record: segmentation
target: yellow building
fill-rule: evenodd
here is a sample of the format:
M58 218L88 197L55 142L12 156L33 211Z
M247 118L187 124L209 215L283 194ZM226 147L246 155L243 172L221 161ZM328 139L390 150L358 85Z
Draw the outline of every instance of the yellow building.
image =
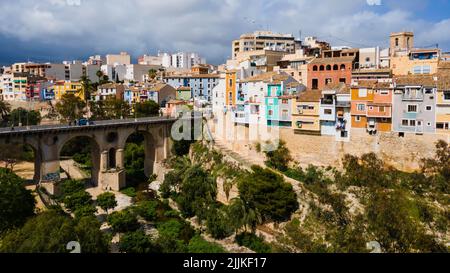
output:
M436 97L436 132L439 133L450 134L450 62L442 62L439 67L439 72L437 76L438 80L438 85Z
M59 81L54 84L53 89L54 87L55 99L57 100L61 100L62 96L66 94L73 94L77 97L84 100L84 91L81 83L77 82L65 81Z
M28 74L19 72L15 72L14 74L13 72L12 82L13 86L14 100L19 100L26 101L27 97L26 98L26 93L28 81Z
M320 100L322 97L321 91L315 90L308 90L299 94L297 98L292 100L292 127L295 133L302 134L315 134L320 135L321 131L320 120Z

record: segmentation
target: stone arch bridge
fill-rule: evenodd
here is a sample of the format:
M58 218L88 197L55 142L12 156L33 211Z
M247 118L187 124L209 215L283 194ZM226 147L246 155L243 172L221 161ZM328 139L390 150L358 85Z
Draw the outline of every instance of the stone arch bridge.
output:
M79 126L57 125L23 127L13 128L0 128L0 143L7 144L29 144L35 151L35 169L34 180L54 195L57 190L57 185L60 180L60 153L64 145L70 140L80 136L87 137L93 145L92 154L93 163L92 174L92 183L105 190L113 190L117 191L126 186L124 151L127 139L131 135L138 132L144 134L145 156L145 172L147 176L153 173L159 174L162 161L170 156L171 144L171 129L177 119L164 117L102 121L98 121L88 126Z

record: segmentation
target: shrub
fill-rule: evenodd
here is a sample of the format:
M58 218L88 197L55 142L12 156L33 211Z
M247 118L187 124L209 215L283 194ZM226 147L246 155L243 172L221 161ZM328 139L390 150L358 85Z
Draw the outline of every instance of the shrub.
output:
M252 233L242 233L236 236L236 241L240 246L244 246L258 253L271 253L272 250L270 245L266 243L262 237L259 237Z
M288 220L291 216L299 207L296 194L290 184L285 182L283 177L275 173L268 169L264 169L258 166L252 166L252 172L248 172L238 178L238 186L240 197L249 208L260 213L263 221L269 221L282 222Z
M128 232L137 230L139 228L139 224L137 220L136 215L129 210L125 210L123 211L117 212L113 212L112 214L108 216L107 220L110 225L115 232Z
M121 189L121 193L122 193L128 196L128 197L135 198L137 194L135 188L131 187L127 187L129 188L126 188L122 190Z
M189 253L226 253L226 250L220 245L216 243L212 243L205 240L199 235L195 235L190 241L188 245L188 249Z
M143 254L150 253L159 253L159 247L153 243L150 237L147 236L143 231L139 230L140 231L131 232L124 234L121 238L119 244L119 251L125 253Z
M144 218L144 219L148 221L152 221L156 220L158 203L155 201L143 201L138 204L138 205L134 207L134 211L140 216Z

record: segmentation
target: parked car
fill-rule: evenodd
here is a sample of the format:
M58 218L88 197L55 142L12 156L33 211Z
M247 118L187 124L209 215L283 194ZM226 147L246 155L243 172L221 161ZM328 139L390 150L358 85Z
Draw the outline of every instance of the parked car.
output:
M94 123L93 121L86 119L78 119L80 120L76 121L76 125L81 126L86 126L93 125Z

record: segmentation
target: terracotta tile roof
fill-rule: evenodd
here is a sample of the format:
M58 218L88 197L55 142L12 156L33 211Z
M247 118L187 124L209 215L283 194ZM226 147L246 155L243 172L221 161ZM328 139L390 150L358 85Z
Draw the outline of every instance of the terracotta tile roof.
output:
M376 80L359 80L356 85L355 87L359 87L375 89L387 89L391 88L391 83L389 82L380 82Z
M166 76L165 78L199 78L218 78L221 76L218 74L185 74L181 75L174 75Z
M311 64L323 64L342 63L346 63L353 62L355 58L355 56L351 56L347 57L342 57L324 58L316 58L309 63Z
M170 86L170 85L163 83L159 83L155 84L151 86L150 86L147 88L151 91L155 91L158 92L162 90L164 88L168 86Z
M169 101L168 104L174 104L178 105L183 104L188 104L188 102L183 100L175 100L173 99Z
M110 83L108 83L106 84L101 85L97 88L102 89L114 89L118 87L122 86L122 84Z
M280 99L292 99L297 97L298 96L290 95L284 95L277 97Z
M379 73L390 73L392 72L391 69L387 68L382 68L384 69L357 69L352 72L354 74L362 74Z
M436 86L437 82L435 80L435 75L410 75L406 76L398 76L394 78L395 83L398 85L403 86L407 85L411 85L430 86L428 87Z
M267 73L260 74L249 78L242 81L243 82L259 82L261 81L269 83L274 83L276 84L286 80L289 78L289 75L285 73L271 72L265 72Z
M177 90L182 91L191 91L191 87L183 86L181 86L177 88Z
M337 94L348 94L350 93L350 89L349 86L344 83L335 83L331 84L327 84L323 89L324 90L332 90L336 91Z
M322 97L322 92L319 90L312 90L308 89L308 90L301 92L297 97L297 101L300 102L319 102Z

